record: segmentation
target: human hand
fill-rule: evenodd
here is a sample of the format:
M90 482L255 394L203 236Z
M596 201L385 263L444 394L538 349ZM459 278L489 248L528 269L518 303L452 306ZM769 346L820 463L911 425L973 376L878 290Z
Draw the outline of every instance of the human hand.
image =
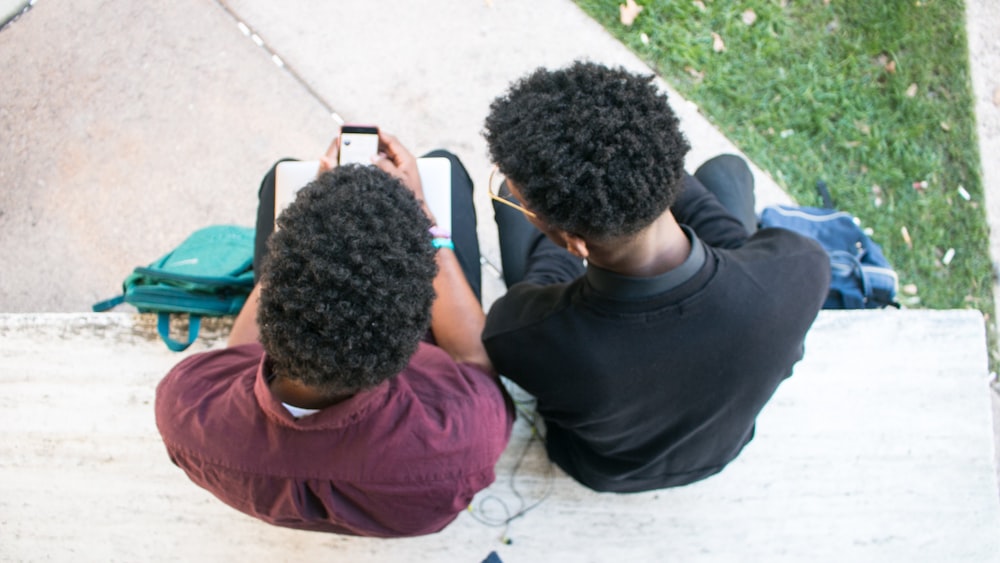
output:
M423 202L424 198L416 159L399 141L395 136L379 130L379 153L373 160L373 164L382 170L399 179L412 192L419 201Z
M339 160L340 137L338 134L332 141L325 154L319 159L319 168L316 176L318 176L336 167Z

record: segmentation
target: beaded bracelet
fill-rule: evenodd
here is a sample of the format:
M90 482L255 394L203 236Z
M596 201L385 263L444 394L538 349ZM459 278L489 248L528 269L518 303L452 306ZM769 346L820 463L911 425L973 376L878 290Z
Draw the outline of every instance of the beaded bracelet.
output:
M435 238L451 238L451 234L448 230L441 227L437 225L432 225L429 230L430 234Z
M454 251L454 244L451 238L432 238L432 246L436 249L446 248Z
M454 250L454 244L451 238L451 233L446 229L435 225L428 229L433 238L432 241L432 246L436 249L446 248L449 249Z

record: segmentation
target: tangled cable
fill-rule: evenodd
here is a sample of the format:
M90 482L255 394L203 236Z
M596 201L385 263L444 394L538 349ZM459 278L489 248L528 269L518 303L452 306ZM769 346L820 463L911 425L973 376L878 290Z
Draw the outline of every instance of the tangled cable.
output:
M487 526L504 528L500 541L507 546L514 542L509 536L510 524L541 505L552 493L554 481L552 463L547 460L544 482L544 491L538 499L529 504L517 486L518 473L529 449L536 443L544 444L544 436L539 427L538 415L534 410L534 399L522 390L513 390L508 385L508 390L513 398L518 415L526 421L531 428L531 434L519 455L510 475L510 488L517 500L518 505L514 511L504 500L495 495L485 495L474 505L468 507L469 514L477 521ZM502 517L490 516L490 512L501 511Z

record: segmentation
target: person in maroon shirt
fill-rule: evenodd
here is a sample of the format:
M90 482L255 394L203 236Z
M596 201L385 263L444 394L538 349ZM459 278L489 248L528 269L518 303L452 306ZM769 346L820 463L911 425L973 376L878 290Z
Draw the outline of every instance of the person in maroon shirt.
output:
M380 537L414 536L440 531L495 479L494 466L509 440L514 410L479 340L485 318L477 295L478 279L468 280L461 264L479 264L469 178L458 159L449 153L437 153L452 159L454 243L448 233L433 227L435 219L425 204L415 159L393 136L380 132L380 154L373 166L332 167L340 144L336 138L322 161L320 174L278 218L278 230L257 233L267 240L259 282L236 320L226 348L193 355L180 362L159 384L156 395L156 421L171 460L193 481L235 509L275 525L308 530ZM273 168L261 188L261 216L273 209Z

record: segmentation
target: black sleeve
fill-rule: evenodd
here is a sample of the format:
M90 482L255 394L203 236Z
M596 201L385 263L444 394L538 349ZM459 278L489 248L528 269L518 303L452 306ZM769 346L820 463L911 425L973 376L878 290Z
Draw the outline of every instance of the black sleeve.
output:
M494 213L498 229L504 280L509 289L519 282L526 281L541 285L569 282L583 274L584 268L582 260L573 256L565 249L557 246L525 218L522 213L508 206L493 202Z
M693 176L685 173L682 192L671 208L672 213L677 221L692 228L701 240L711 246L721 248L738 248L746 242L748 235L745 228L739 220L728 212L714 195L710 192Z
M585 271L583 260L573 255L565 249L557 246L547 236L541 235L536 240L527 260L526 273L522 281L540 285L545 285L570 282L581 276Z

